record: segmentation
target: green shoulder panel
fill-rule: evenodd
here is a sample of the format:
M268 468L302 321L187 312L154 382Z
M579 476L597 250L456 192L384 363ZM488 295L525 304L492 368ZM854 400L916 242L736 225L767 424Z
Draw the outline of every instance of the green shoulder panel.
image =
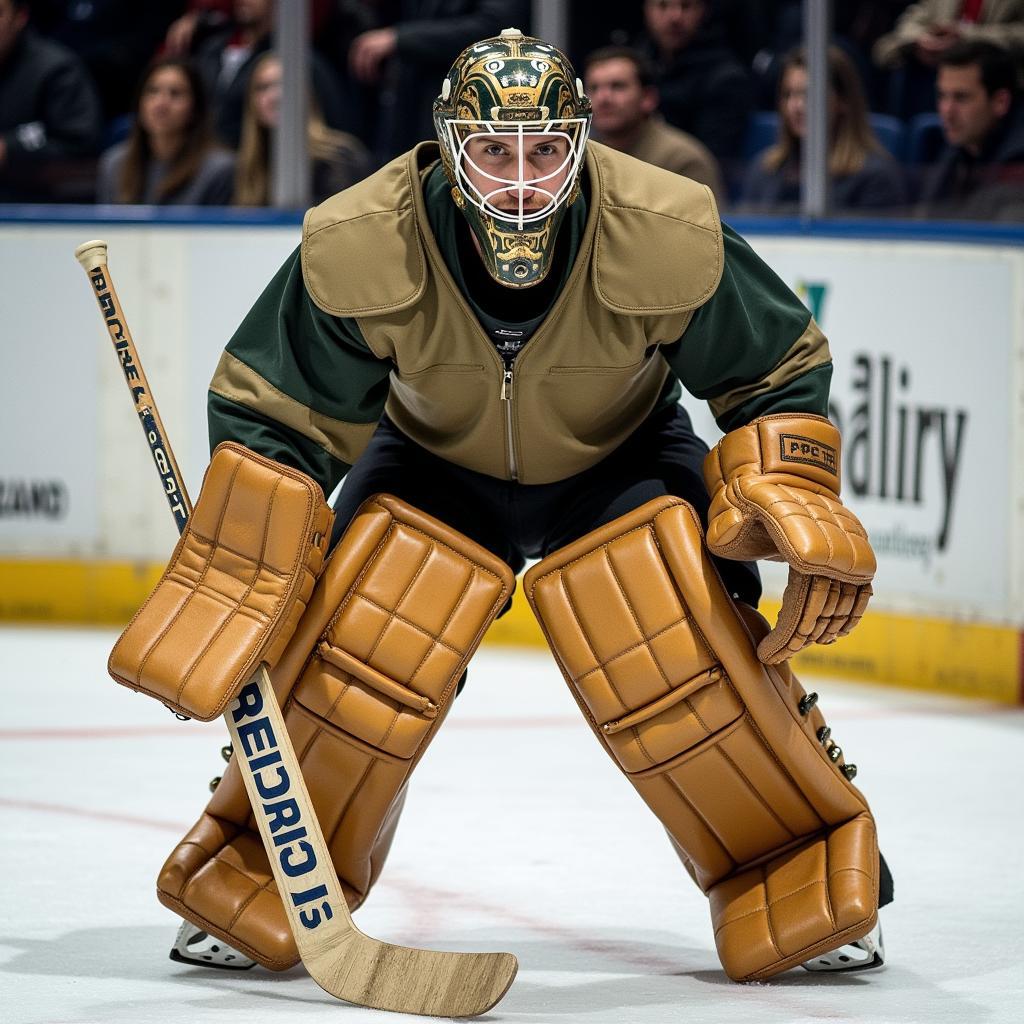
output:
M801 301L736 232L724 224L725 262L721 282L711 298L696 311L682 338L662 351L684 387L694 396L707 400L719 426L727 431L771 412L808 412L826 416L832 368L828 342Z
M208 411L211 447L225 439L236 440L255 450L310 473L329 493L364 449L381 416L388 393L389 363L372 355L355 323L325 314L310 299L304 283L297 249L267 286L229 342L211 382Z

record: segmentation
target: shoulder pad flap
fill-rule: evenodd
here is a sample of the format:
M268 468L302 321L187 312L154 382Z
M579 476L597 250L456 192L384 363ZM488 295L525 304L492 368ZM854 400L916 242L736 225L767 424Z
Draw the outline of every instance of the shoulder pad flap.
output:
M592 274L596 292L603 305L615 312L627 315L674 314L697 308L710 298L720 281L724 265L723 235L714 196L708 187L591 142L591 181L600 194L600 219L596 231Z
M368 317L398 311L415 303L422 296L426 282L425 256L418 234L414 206L415 156L411 153L394 160L369 177L310 209L304 217L301 262L306 289L317 307L330 314L343 317Z

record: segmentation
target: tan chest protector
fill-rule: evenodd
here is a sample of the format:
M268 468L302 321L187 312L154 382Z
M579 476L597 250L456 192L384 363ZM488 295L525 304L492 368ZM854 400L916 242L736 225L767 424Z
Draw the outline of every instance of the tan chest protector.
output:
M515 360L510 373L448 271L429 224L420 183L422 170L437 158L437 145L427 142L306 214L301 263L307 290L318 307L331 315L355 319L372 353L395 364L386 412L406 434L440 458L491 476L535 485L563 479L597 464L635 430L654 407L670 369L657 348L680 338L695 310L712 296L723 270L723 238L714 199L708 188L591 142L587 162L592 195L586 228L569 280L544 321Z

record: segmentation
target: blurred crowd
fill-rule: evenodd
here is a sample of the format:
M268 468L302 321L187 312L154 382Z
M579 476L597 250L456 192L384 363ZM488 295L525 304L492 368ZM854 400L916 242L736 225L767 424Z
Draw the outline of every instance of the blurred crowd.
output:
M282 63L273 50L274 0L0 0L0 202L77 202L264 206L270 202L270 138L279 117ZM1024 0L834 0L833 42L828 54L828 160L835 213L1024 222ZM786 214L798 209L808 78L802 35L802 0L644 0L636 3L581 1L571 4L569 48L594 107L593 137L610 146L710 185L724 210ZM530 0L313 0L308 138L314 203L356 182L417 142L433 136L430 107L450 63L463 47L512 25L531 31Z

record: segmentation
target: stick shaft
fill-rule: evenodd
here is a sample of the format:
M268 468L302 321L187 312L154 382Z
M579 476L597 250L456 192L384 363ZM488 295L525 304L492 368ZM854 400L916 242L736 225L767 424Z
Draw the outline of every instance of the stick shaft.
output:
M449 953L396 946L368 937L354 925L265 664L261 664L224 716L238 765L300 957L313 979L331 995L363 1006L433 1016L476 1016L491 1008L510 987L518 966L514 957L505 953ZM88 274L128 384L179 532L184 529L192 508L108 272L105 242L95 241L79 245L76 255Z
M96 262L101 256L94 251L100 243L86 243L80 251L91 245L95 254L93 261L83 261L114 349L117 354L154 462L161 479L167 500L179 532L183 531L192 508L181 473L170 446L150 388L108 271L103 253L103 263Z
M224 716L239 767L300 954L315 928L319 944L328 932L337 940L356 932L315 813L268 673L262 664ZM91 242L79 247L76 254L88 275L132 396L179 531L183 531L192 507L109 274L105 242ZM248 756L268 749L268 744L276 746L277 759L266 777L274 779L274 785L255 775ZM281 843L282 834L302 835L287 845ZM289 802L282 812L281 801ZM288 820L287 830L279 823Z

